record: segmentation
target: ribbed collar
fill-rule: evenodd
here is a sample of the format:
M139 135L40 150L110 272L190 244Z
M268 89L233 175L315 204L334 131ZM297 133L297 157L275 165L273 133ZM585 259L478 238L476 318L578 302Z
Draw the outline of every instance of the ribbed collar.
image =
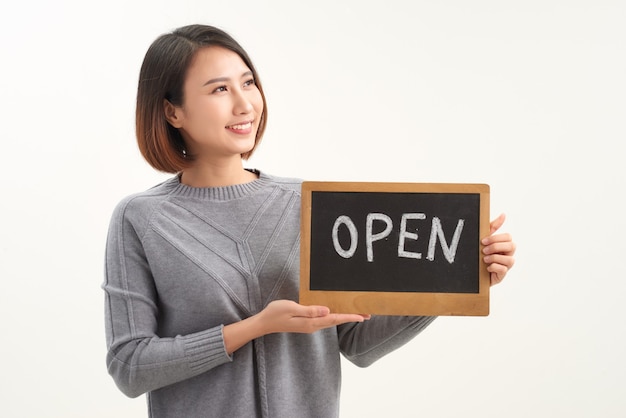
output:
M168 181L172 189L169 195L174 196L187 197L200 199L226 201L240 198L252 194L261 189L267 186L271 183L269 176L257 170L251 170L259 175L258 179L248 183L219 187L192 187L181 183L178 175Z

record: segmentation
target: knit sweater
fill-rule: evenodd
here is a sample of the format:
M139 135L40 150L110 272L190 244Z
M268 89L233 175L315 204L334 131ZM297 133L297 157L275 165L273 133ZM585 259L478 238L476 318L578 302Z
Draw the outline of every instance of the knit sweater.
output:
M104 289L108 371L122 392L131 397L147 393L149 417L324 418L338 416L341 378L340 354L363 368L407 342L433 321L433 317L402 317L378 316L362 323L351 323L309 334L277 333L257 338L230 355L226 352L222 332L224 326L258 313L275 299L298 300L301 181L276 177L257 172L260 178L250 183L216 188L196 188L181 184L177 176L147 191L130 196L119 203L113 214L107 239Z

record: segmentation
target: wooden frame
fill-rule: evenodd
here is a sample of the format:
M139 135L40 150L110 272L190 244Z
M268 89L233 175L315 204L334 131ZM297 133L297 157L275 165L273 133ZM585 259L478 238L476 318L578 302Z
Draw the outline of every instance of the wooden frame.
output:
M435 183L382 183L360 182L302 182L301 230L300 303L307 305L321 305L328 306L332 312L389 315L446 315L485 316L489 314L489 296L490 278L482 258L482 245L478 242L478 292L468 293L424 292L317 290L311 290L311 223L313 192L339 192L416 193L479 194L479 202L479 239L489 235L489 186L485 184Z

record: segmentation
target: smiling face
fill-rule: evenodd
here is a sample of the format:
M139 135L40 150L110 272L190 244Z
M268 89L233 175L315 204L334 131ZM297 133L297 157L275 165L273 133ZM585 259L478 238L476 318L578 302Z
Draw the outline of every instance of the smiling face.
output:
M237 158L253 149L257 132L263 111L263 100L251 71L237 53L221 47L213 46L198 50L187 72L183 88L184 98L182 106L175 106L166 101L165 107L166 117L169 123L180 131L185 142L187 152L199 159L213 161L233 158Z

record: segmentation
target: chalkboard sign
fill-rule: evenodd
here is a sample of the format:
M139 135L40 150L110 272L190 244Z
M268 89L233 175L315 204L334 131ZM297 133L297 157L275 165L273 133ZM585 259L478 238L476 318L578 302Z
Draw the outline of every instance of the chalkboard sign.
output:
M489 186L483 184L420 183L302 182L301 263L300 304L328 306L333 312L394 315L489 315L489 275L482 260L480 239L489 234Z

